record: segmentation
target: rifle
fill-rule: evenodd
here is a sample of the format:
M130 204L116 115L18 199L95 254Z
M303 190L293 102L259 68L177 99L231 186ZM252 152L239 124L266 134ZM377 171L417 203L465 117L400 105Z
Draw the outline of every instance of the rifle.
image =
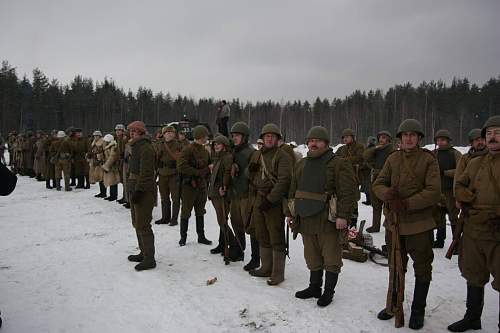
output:
M285 255L286 257L287 255L290 260L289 249L289 232L290 228L286 222L286 233L285 250Z
M448 249L446 253L445 258L451 260L452 257L455 251L461 240L464 227L465 220L467 213L467 209L463 208L459 218L458 221L455 231L453 235L453 240Z
M225 242L224 247L224 261L225 265L229 265L230 261L229 260L229 245L230 247L229 240L229 235L228 224L225 205L225 199L226 198L222 197L222 207L224 219L225 219L223 227L224 238Z
M399 328L404 326L404 314L403 305L404 299L405 277L401 254L400 243L399 224L400 222L398 213L393 213L393 218L391 234L391 251L389 261L390 267L389 271L390 275L389 282L389 287L387 297L387 307L395 316L395 327Z

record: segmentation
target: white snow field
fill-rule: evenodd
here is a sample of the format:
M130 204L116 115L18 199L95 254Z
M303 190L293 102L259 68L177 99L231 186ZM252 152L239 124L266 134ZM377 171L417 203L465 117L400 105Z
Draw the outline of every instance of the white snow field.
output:
M127 262L127 256L137 251L135 234L130 221L130 212L116 203L94 198L98 190L95 185L89 190L77 190L68 193L44 189L45 183L20 176L15 192L7 197L0 197L0 309L4 323L1 332L251 332L410 332L408 328L395 329L393 321L382 322L376 319L376 314L385 305L388 269L370 262L360 263L345 260L333 303L325 308L318 308L315 299L301 300L295 298L293 293L308 286L309 273L305 264L300 236L290 244L290 258L286 265L286 280L279 286L267 286L265 278L254 278L242 269L242 261L225 266L220 256L208 253L211 247L197 244L193 216L190 221L187 246L178 247L179 227L155 226L157 269L136 273L133 263ZM451 261L444 258L446 249L435 250L434 267L423 332L445 332L447 326L464 315L466 284L458 271L456 255ZM488 283L486 288L482 332L497 332L499 296ZM411 259L406 281L405 307L406 327L409 318L414 280ZM218 235L218 228L210 201L207 205L206 226L207 237L215 242ZM360 216L371 225L371 208L360 204ZM382 232L373 235L376 246L382 245L384 236ZM207 287L206 280L217 276L217 282ZM159 207L154 209L154 220L159 217ZM452 237L448 229L447 247Z

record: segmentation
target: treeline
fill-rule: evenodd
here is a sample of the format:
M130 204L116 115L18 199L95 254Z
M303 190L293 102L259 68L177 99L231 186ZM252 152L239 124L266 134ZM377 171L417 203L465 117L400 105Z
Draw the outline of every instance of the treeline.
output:
M500 76L492 79L480 86L469 82L467 78L455 78L449 86L441 81L422 82L417 88L408 83L394 86L385 92L381 90L357 91L343 98L318 98L313 102L299 100L280 103L273 101L250 103L237 99L229 100L231 111L230 124L242 120L250 124L253 141L257 138L261 127L268 122L279 124L287 140L302 143L308 129L314 125L322 125L330 130L332 142L338 142L341 130L347 127L353 128L358 134L358 140L365 143L367 137L382 129L387 129L394 133L402 119L415 118L421 121L427 135L426 143L432 142L432 133L441 128L449 128L457 144L466 144L467 132L474 127L480 127L489 116L500 113ZM64 129L70 126L79 126L88 134L96 129L111 131L116 123L127 123L139 119L148 124L157 125L179 120L184 116L210 124L216 130L215 122L216 108L219 101L213 98L202 98L197 100L181 95L173 96L168 93L156 92L142 86L135 92L117 87L114 81L106 78L101 82L78 75L68 84L63 84L54 79L50 79L39 69L34 69L32 78L19 78L14 67L4 60L0 72L0 129L3 134L12 131Z

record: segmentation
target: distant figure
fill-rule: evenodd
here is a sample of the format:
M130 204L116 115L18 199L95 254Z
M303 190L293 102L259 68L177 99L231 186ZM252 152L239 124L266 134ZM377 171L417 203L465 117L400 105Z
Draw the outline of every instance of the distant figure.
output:
M230 108L226 101L224 100L223 100L221 105L218 107L217 112L217 116L216 121L218 128L218 132L227 137L228 135L228 122L230 115Z

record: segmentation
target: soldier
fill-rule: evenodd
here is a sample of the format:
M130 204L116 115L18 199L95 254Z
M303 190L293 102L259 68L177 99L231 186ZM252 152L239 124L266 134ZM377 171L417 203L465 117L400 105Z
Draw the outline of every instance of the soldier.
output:
M294 151L294 147L290 144L285 143L285 142L284 138L280 138L278 144L279 148L285 151L289 156L292 163L292 169L293 169L296 163L301 157L299 158L297 158L297 156Z
M455 204L455 200L453 192L453 180L455 173L455 169L462 154L450 145L451 141L451 137L449 131L441 129L436 132L434 139L434 141L438 148L433 151L438 161L440 169L441 183L441 189L442 193L441 197L441 201L435 209L435 216L437 228L436 237L433 246L435 248L443 248L446 235L446 216L447 214L451 224L452 232L455 228L458 220L458 215L459 211Z
M213 164L210 165L211 173L208 194L209 199L211 200L215 210L220 230L218 244L216 248L209 250L213 254L223 254L226 262L231 261L239 261L243 260L243 252L240 247L239 242L235 237L228 225L228 215L230 206L229 193L231 189L231 173L233 161L233 157L230 151L230 142L224 135L218 135L213 141L214 147L214 151L212 155ZM229 256L226 256L225 247L229 248Z
M67 137L65 131L58 131L57 136L58 140L52 143L51 147L51 151L54 155L55 159L55 170L56 188L59 192L61 189L61 184L60 184L62 176L61 174L62 172L64 176L65 191L71 191L72 189L70 186L70 172L71 166L72 150L71 143Z
M353 130L349 128L343 130L341 138L344 145L339 148L336 153L337 156L347 159L351 164L353 168L355 175L357 183L358 192L356 201L353 208L353 215L351 218L350 227L357 227L358 211L358 202L360 198L359 185L361 184L360 169L363 163L363 156L364 148L362 144L356 142L355 134Z
M13 166L14 164L14 145L16 140L17 132L18 131L11 131L8 136L8 140L7 145L8 143L9 161L9 166Z
M491 273L493 277L492 286L498 293L500 289L500 200L500 115L489 117L484 126L480 135L485 139L489 152L474 158L469 162L463 173L456 175L455 191L456 197L467 213L463 231L461 258L461 268L462 276L467 280L467 289L466 312L463 319L448 326L448 330L454 332L463 332L471 329L476 330L481 329L481 318L484 302L484 286L488 283ZM498 326L500 330L500 316Z
M310 283L308 288L297 292L295 296L301 299L318 298L317 305L324 307L331 303L342 265L342 250L341 239L345 239L347 225L352 213L353 206L356 196L356 185L353 171L351 165L345 160L334 155L329 145L329 135L325 127L317 126L309 130L306 141L309 150L306 157L300 160L295 167L290 188L289 201L290 213L287 220L294 233L301 233L304 246L304 255L307 266L310 271ZM336 200L336 211L329 221L330 200ZM323 278L324 270L326 271L324 291L322 295Z
M33 135L32 131L27 131L25 135L24 134L24 139L21 147L22 155L22 168L25 174L31 178L35 178L35 173L33 169L34 156L34 152Z
M106 198L107 190L103 182L103 171L102 166L104 162L104 144L101 131L97 130L92 133L94 138L91 144L89 156L90 157L89 162L90 169L89 171L90 181L92 184L99 183L100 192L93 197L100 198Z
M257 141L257 150L258 150L262 149L264 143L262 139L259 138Z
M371 168L364 157L364 152L363 157L364 161L360 169L361 181L362 182L361 186L361 190L365 195L366 200L361 203L368 206L372 205L371 190L371 181L372 183L371 174ZM370 135L367 140L367 144L366 149L368 149L376 146L378 139Z
M127 201L123 204L123 207L130 209L130 205L128 193L128 188L129 166L129 162L131 155L132 150L131 145L131 139L129 139L124 148L124 153L123 174L123 184L124 188L125 188Z
M45 158L43 146L45 135L42 130L38 130L36 136L36 140L34 146L34 168L33 166L36 176L36 180L39 181L44 181L43 175L45 174Z
M487 154L488 152L485 139L481 135L481 128L475 128L468 133L468 137L470 145L470 149L466 154L462 155L457 165L455 173L454 181L456 181L461 174L462 174L469 163L473 158Z
M73 164L75 168L74 174L77 180L76 188L90 188L89 175L89 167L88 163L85 158L86 155L89 150L89 145L87 139L83 137L82 133L82 129L78 128L74 128L72 132L72 141L74 154L73 159Z
M119 159L117 144L112 134L108 134L103 137L104 145L104 162L102 166L103 174L103 180L104 186L110 188L110 195L103 200L112 201L117 200L118 192L118 183L120 182Z
M178 132L178 142L181 146L181 150L185 148L187 145L188 147L190 143L186 136L186 133L182 131Z
M156 200L155 169L155 152L150 139L146 135L146 129L145 124L141 121L134 121L127 126L131 137L131 143L132 153L129 162L129 170L128 187L131 206L131 211L132 223L136 231L140 253L136 255L129 255L128 260L134 262L140 262L134 267L138 271L156 268L155 254L154 235L151 227L152 213L153 207Z
M277 285L284 281L286 245L284 227L285 219L283 208L283 204L288 194L291 179L292 163L289 155L284 150L279 148L278 141L282 136L280 130L275 124L270 123L263 126L260 137L264 142L263 148L251 155L249 167L250 179L250 194L252 198L251 209L251 224L255 227L257 238L260 246L261 268L248 271L252 276L261 277L271 277L266 281L270 285Z
M218 126L218 131L223 135L227 137L228 135L228 123L230 115L230 107L224 99L221 104L217 109L216 122Z
M231 224L236 236L238 239L243 251L246 249L246 242L245 231L250 235L251 259L244 267L244 270L249 271L258 268L260 264L259 244L255 234L255 229L247 225L249 214L249 189L248 166L250 157L255 150L249 143L250 130L247 124L243 122L237 122L232 126L231 130L232 139L234 144L233 153L234 160L231 172L232 184L230 191L231 204L230 208L231 214Z
M373 184L384 165L387 158L395 149L392 143L392 136L390 132L383 130L378 133L377 136L378 143L376 146L367 148L363 153L363 157L367 164L372 169L371 178L372 185ZM383 201L378 198L373 192L373 191L370 185L372 212L372 226L366 229L367 232L372 233L379 232L380 228L383 204Z
M181 176L182 182L181 198L182 202L181 214L180 237L179 245L184 246L186 242L188 227L188 223L191 212L194 208L196 219L196 229L198 236L198 243L208 245L213 243L205 237L204 226L205 205L207 200L207 180L210 174L209 164L211 164L209 154L205 146L208 139L208 131L205 126L199 125L193 129L193 134L194 142L183 148L177 163L177 168Z
M51 153L51 144L57 140L57 136L58 130L52 130L51 135L46 137L43 142L43 149L45 157L45 168L46 172L44 176L46 180L46 189L52 189L56 187L55 174L55 154ZM52 185L50 181L50 180L52 180Z
M115 127L115 133L114 137L117 144L118 163L118 167L120 175L120 181L122 184L122 198L116 201L120 204L123 204L128 201L127 198L125 183L124 178L124 160L125 146L128 141L128 137L125 133L125 126L122 124L117 124Z
M420 148L419 145L424 135L421 123L414 119L407 119L401 123L396 136L401 139L401 150L395 151L390 155L372 186L374 192L377 197L385 202L386 228L386 242L390 249L392 244L392 232L398 227L400 251L403 263L403 267L405 271L408 261L408 255L412 258L415 276L415 285L409 327L413 329L419 329L423 327L427 295L432 275L433 249L432 249L434 222L431 208L439 201L440 191L439 168L437 160L430 151ZM388 303L386 308L379 312L378 319L383 320L391 319L394 314ZM390 262L394 262L394 253L393 249L389 252Z
M176 141L176 129L170 125L162 128L163 139L158 142L156 146L156 159L158 168L159 180L159 188L161 199L162 214L161 219L154 222L157 224L169 224L170 226L174 226L178 224L178 217L180 206L179 178L176 164L183 146Z

